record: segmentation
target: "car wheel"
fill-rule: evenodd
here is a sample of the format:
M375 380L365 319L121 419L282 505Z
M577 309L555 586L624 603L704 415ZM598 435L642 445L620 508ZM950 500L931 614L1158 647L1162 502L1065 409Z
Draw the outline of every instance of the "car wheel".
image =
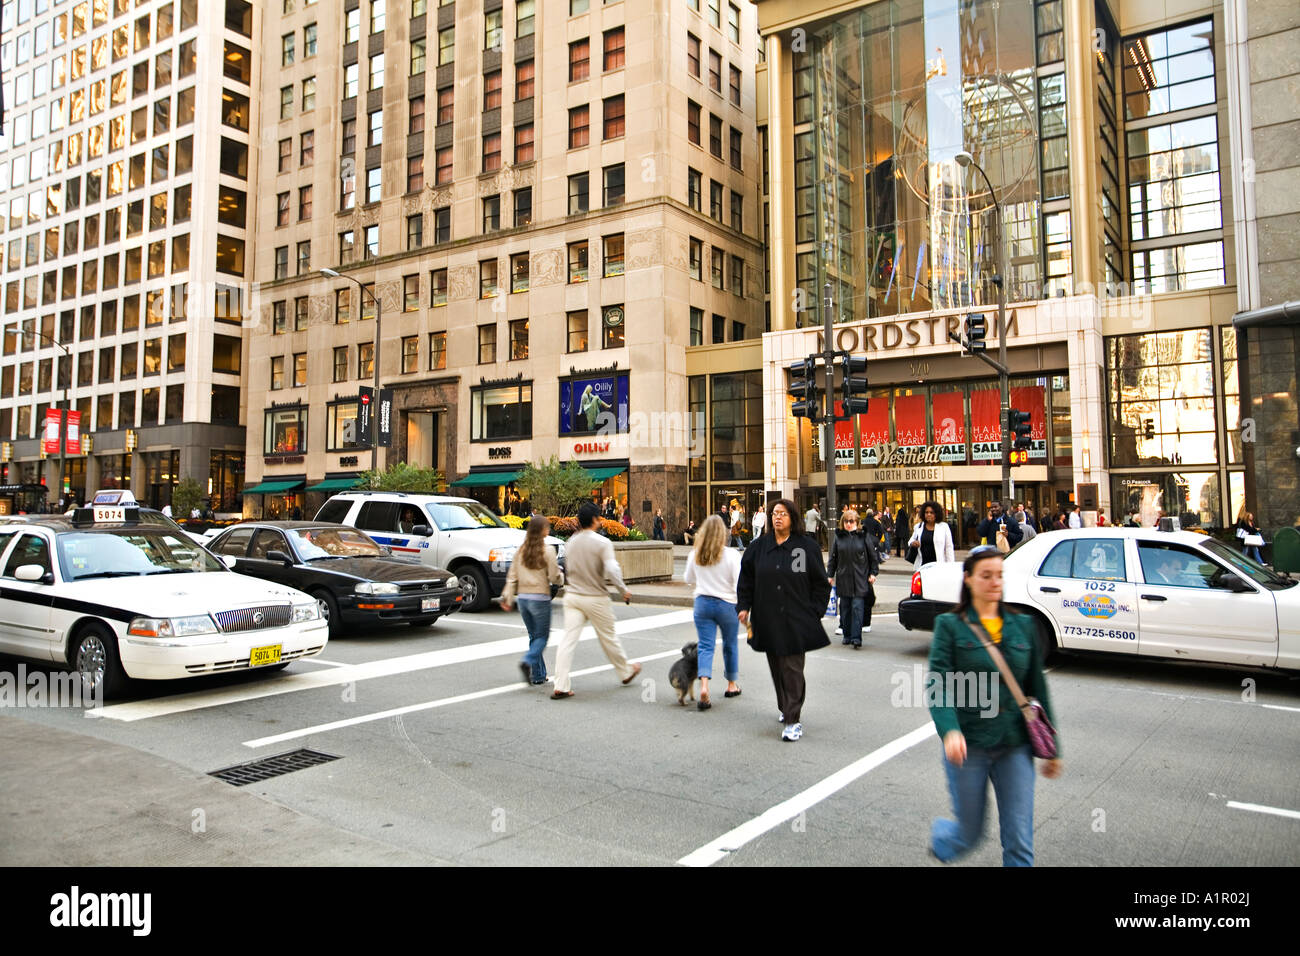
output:
M102 625L95 624L87 627L79 633L73 645L70 660L74 669L80 676L83 683L83 690L102 700L119 695L126 687L127 677L120 663L115 637Z
M328 636L332 639L336 637L341 629L341 621L337 602L329 591L324 589L319 589L311 593L316 598L320 609L321 616L328 624Z
M1056 651L1056 642L1051 627L1041 619L1036 620L1037 628L1037 633L1036 637L1041 660L1045 665Z
M471 565L463 568L457 572L463 594L463 609L469 611L479 611L484 609L488 606L491 596L487 579L482 570L475 566Z

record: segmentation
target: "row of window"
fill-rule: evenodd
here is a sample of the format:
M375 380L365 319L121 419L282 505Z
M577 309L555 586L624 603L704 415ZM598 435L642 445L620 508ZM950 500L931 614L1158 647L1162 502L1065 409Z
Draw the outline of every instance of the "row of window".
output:
M727 35L733 43L740 44L740 8L734 3L727 3ZM721 19L720 0L707 0L707 12L708 22L715 28L722 30ZM687 0L687 6L691 10L699 14L701 5L700 0Z
M77 353L75 357L76 381L72 382L73 356L58 356L57 382L53 378L53 361L49 359L4 366L0 371L0 398L21 398L58 389L88 386L135 379L137 375L148 376L184 371L186 362L186 333L166 337L166 364L164 368L164 341L162 337L148 338L141 343L135 342ZM35 366L35 390L32 384Z
M3 356L40 350L55 341L67 346L79 341L84 344L94 343L121 333L131 333L140 329L142 320L145 328L159 327L169 320L173 324L187 320L191 306L188 284L180 283L168 289L153 289L143 295L131 295L121 299L107 299L96 305L84 305L80 310L68 309L59 313L56 339L55 314L41 316L39 329L35 317L23 319L20 323L8 323L3 330ZM238 371L237 365L233 370L214 364L215 371Z
M709 117L709 150L711 155L720 160L724 160L723 149L723 131L724 125L721 118L710 112ZM701 128L702 110L700 104L688 99L688 140L691 144L702 147L701 138ZM729 153L728 157L731 167L737 170L742 170L742 133L738 128L730 126L728 140Z
M702 212L702 195L703 177L701 171L688 167L688 188L687 203L692 209ZM724 185L711 178L709 182L710 208L710 217L720 223L726 224L723 205ZM730 190L730 227L738 232L744 232L744 220L743 213L744 203L743 194L734 190Z
M76 405L81 414L82 434L96 430L105 431L117 428L135 428L166 424L180 424L183 420L186 385L177 381L167 385L164 399L162 386L152 386L117 394L103 393L77 400ZM0 433L5 440L38 437L44 426L46 411L53 406L48 403L38 403L34 406L26 404L0 409ZM213 423L238 424L240 390L238 386L212 386L211 419ZM96 421L90 420L93 411Z
M695 34L687 32L687 72L697 80L701 80L701 40ZM710 47L708 51L709 75L708 80L709 88L722 97L723 59L719 53ZM728 67L728 95L733 105L741 107L741 70L731 63Z

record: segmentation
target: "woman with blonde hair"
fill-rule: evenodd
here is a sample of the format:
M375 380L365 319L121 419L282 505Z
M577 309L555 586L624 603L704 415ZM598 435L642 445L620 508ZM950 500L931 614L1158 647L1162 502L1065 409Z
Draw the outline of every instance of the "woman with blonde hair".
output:
M858 512L849 507L842 513L839 527L832 542L827 568L828 582L836 587L844 645L852 645L855 649L862 647L862 634L871 630L871 609L875 603L874 584L879 568L874 542L861 528Z
M529 634L529 649L519 665L525 682L534 685L545 684L547 676L543 655L549 637L551 621L552 587L564 583L555 552L545 542L550 529L549 522L544 516L536 516L529 521L524 542L511 562L501 600L502 609L510 611L517 596L520 613Z
M737 684L739 655L738 646L737 589L741 558L738 552L728 547L728 530L719 515L710 515L699 529L693 550L688 557L683 577L685 583L694 585L694 620L698 637L697 668L702 687L697 706L702 711L711 708L709 690L717 631L721 630L723 642L724 671L727 681L726 698L739 696L741 692Z

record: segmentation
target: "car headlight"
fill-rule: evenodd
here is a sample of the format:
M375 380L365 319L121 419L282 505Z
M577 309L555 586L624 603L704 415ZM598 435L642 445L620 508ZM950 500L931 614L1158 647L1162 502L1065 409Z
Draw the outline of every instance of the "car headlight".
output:
M128 627L128 634L133 636L167 638L192 636L215 633L217 629L210 615L196 615L172 619L139 617L132 620Z
M489 561L493 563L508 563L512 561L518 548L516 547L492 548L489 553Z
M318 603L314 602L303 604L296 604L292 605L292 623L299 623L317 620L320 618L320 611Z
M446 588L456 588L460 586L459 578L453 576L446 578Z
M371 582L363 582L356 585L355 589L355 593L368 595L385 594L395 594L399 593L400 589L398 585L393 583Z

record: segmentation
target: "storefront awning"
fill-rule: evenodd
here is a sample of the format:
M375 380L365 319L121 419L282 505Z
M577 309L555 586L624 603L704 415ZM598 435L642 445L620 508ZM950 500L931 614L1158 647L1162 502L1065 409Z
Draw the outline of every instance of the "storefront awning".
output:
M308 487L304 490L317 492L353 490L359 482L358 478L353 477L351 478L338 478L326 479L314 485Z
M601 468L586 468L589 475L593 480L603 481L621 474L627 471L627 467L605 467Z
M285 481L264 481L258 484L244 489L242 494L272 494L293 492L302 489L306 481L302 480L289 480Z
M520 472L516 470L510 471L472 473L457 481L451 483L452 486L461 487L494 487L503 486L517 479Z

